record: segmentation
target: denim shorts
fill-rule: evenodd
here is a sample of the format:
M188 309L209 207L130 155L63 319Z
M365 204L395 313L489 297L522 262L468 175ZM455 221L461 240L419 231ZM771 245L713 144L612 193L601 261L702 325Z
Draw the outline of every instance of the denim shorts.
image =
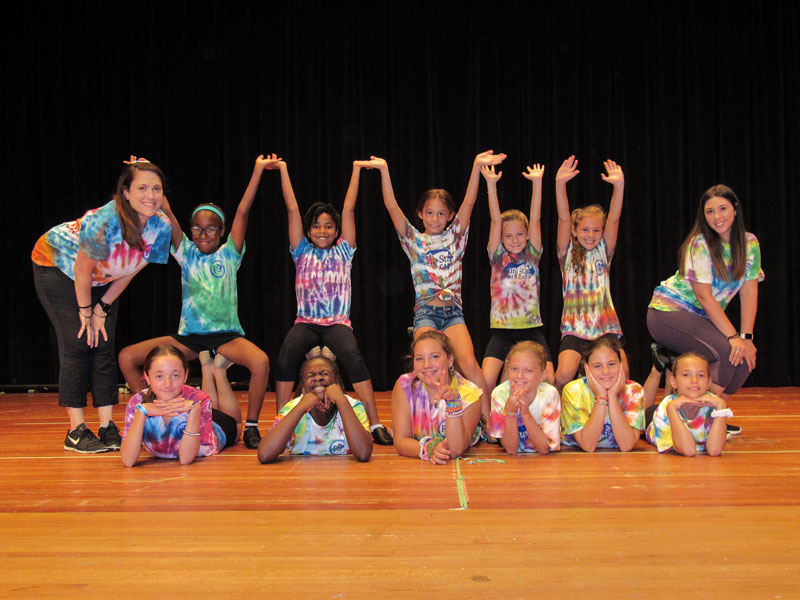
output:
M413 324L415 332L422 327L430 327L440 331L445 331L449 327L460 324L466 325L461 307L455 306L441 306L423 305L416 310Z

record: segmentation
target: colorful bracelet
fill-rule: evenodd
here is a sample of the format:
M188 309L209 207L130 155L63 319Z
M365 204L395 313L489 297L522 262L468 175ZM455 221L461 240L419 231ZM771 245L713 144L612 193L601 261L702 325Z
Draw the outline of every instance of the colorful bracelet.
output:
M444 438L437 436L434 437L426 443L425 452L425 456L426 456L425 460L430 460L434 449L436 445L444 441Z
M429 457L426 452L426 446L427 442L431 440L433 436L426 436L419 440L419 444L420 448L419 457L422 460L429 460Z
M136 407L147 419L149 416L144 407L140 404Z
M598 397L595 402L603 406L608 406L610 400L606 397Z
M455 399L446 401L446 418L455 418L459 417L463 415L463 403L459 394Z

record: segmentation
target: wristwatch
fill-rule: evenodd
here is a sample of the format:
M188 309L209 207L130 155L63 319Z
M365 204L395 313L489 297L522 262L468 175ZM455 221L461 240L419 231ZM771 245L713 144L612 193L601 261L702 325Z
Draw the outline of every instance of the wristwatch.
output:
M739 336L741 339L746 340L753 340L753 333L740 333Z
M98 300L97 304L106 315L110 312L111 308L111 304L108 304L102 301L103 300Z

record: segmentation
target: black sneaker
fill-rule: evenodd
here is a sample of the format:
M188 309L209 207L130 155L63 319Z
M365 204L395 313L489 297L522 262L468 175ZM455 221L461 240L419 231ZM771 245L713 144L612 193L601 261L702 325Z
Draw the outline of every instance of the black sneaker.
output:
M730 440L734 436L740 435L742 431L741 427L734 425L728 424L726 425L727 431L726 439Z
M98 434L100 440L109 450L116 451L120 449L122 439L118 428L113 421L109 421L109 424L105 427L100 427Z
M257 449L260 443L262 438L257 426L247 426L244 431L243 438L244 443L247 448L252 449Z
M104 445L87 426L83 422L75 429L67 433L64 444L64 450L87 454L101 453L109 451L108 447Z
M372 437L375 443L381 445L388 446L393 445L393 439L391 435L383 425L378 426L372 432Z

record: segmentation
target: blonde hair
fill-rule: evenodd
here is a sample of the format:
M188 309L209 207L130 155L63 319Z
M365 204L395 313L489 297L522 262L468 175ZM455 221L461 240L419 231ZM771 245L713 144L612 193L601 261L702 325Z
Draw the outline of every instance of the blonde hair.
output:
M710 376L709 360L704 356L695 352L687 352L680 355L673 360L672 368L672 372L675 373L678 367L679 361L690 358L695 358L700 360L705 363L706 367L706 371Z
M515 354L529 353L534 356L537 361L540 365L542 371L546 370L547 358L547 353L543 346L536 342L527 340L515 343L510 349L506 357L506 366L510 363L512 356Z
M527 217L522 211L515 209L505 210L501 215L501 223L503 224L514 221L517 221L523 224L524 228L527 230L529 227L529 222Z
M571 237L572 245L571 256L572 268L578 273L582 273L584 269L585 256L586 252L585 248L580 244L572 230L576 230L581 220L588 216L593 216L601 218L604 229L606 221L606 214L600 206L596 205L590 205L583 208L573 210L571 214Z

